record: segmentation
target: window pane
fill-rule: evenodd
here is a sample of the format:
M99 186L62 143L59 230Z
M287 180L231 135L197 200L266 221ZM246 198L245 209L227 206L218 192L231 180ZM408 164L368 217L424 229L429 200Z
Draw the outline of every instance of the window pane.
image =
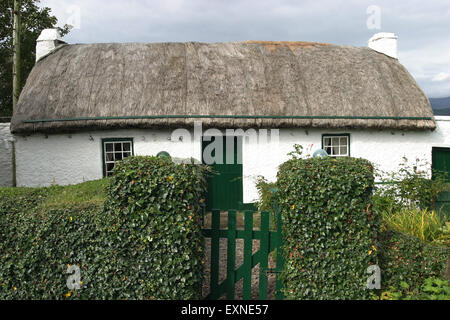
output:
M109 152L113 151L113 144L111 143L105 143L105 148L107 152Z
M114 163L107 163L106 166L106 170L108 171L112 171L114 167Z
M132 140L126 141L116 141L104 142L103 144L104 160L103 158L104 168L104 175L109 176L113 175L113 171L116 162L121 160L124 158L132 156Z
M340 154L343 155L347 155L347 146L341 146L340 149Z
M330 155L331 155L331 147L325 147L325 151Z
M339 139L338 137L334 137L330 139L332 139L332 145L335 146L339 145Z
M114 161L114 154L112 153L106 153L106 161Z
M331 149L331 154L334 155L339 154L339 146L332 146Z
M347 137L341 137L340 140L340 145L343 146L345 145L346 147L347 143Z
M331 145L331 139L329 138L324 138L324 146L326 147Z

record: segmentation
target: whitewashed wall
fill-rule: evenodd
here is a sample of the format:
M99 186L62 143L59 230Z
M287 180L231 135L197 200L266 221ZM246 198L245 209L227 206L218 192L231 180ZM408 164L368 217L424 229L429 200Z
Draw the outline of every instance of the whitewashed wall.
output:
M196 140L171 141L171 130L128 130L99 131L71 134L42 135L38 134L26 137L16 136L17 182L18 186L47 186L53 183L65 185L102 178L102 159L101 138L133 137L135 155L155 155L161 151L167 151L173 157L201 159L201 144ZM321 137L323 133L350 133L350 152L352 157L361 157L370 160L383 171L394 171L404 156L412 161L418 158L431 163L431 150L433 146L441 146L450 147L450 117L436 117L438 128L434 131L349 130L297 129L281 129L279 133L279 143L270 142L257 144L250 139L243 146L243 168L244 202L251 202L257 198L255 179L260 175L271 181L275 180L278 166L288 159L287 153L293 151L293 144L302 144L305 148L305 155L321 148Z
M10 132L10 123L0 123L0 186L12 186L12 172L13 168L12 163L12 149L13 137Z
M436 117L437 129L433 131L364 130L334 130L312 129L307 130L299 129L280 129L279 146L272 145L256 153L244 153L243 167L244 175L244 202L250 202L257 199L257 192L254 186L254 180L259 174L271 181L275 181L278 166L290 157L286 155L293 150L293 144L301 144L304 148L304 155L308 156L321 147L322 134L350 133L350 156L358 158L365 158L372 162L379 171L391 172L396 170L404 157L412 164L417 158L429 165L421 169L431 172L431 155L432 147L450 147L450 117Z
M117 130L115 131L99 131L69 134L60 134L48 135L37 134L25 137L17 136L16 150L17 186L47 186L53 184L63 185L80 183L85 181L103 178L102 155L102 147L101 142L102 138L134 138L134 155L155 155L160 151L164 150L176 157L189 157L194 154L193 143L175 143L170 141L171 131L141 130ZM197 153L200 155L200 146Z

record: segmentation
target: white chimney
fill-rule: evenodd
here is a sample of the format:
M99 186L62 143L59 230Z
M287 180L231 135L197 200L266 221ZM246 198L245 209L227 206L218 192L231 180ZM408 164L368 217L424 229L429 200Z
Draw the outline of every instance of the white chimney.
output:
M383 33L378 33L374 35L369 39L368 43L368 47L376 51L384 54L393 58L398 59L398 49L397 45L398 37L394 33L390 33L382 32Z
M47 55L55 49L59 45L65 43L62 38L57 29L44 29L41 33L37 40L36 47L36 62L40 60L43 57Z

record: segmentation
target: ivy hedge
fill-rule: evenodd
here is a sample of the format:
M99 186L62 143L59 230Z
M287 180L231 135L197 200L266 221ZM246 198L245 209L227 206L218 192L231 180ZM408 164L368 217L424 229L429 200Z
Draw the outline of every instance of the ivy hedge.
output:
M277 175L278 200L282 214L284 243L282 252L285 260L285 267L282 273L285 299L361 299L370 298L370 290L365 290L368 277L366 273L368 266L377 264L377 249L376 238L381 219L372 210L370 205L372 189L374 184L373 167L367 160L347 157L343 158L311 158L303 159L294 157L281 165Z
M400 284L403 282L408 284L411 291L419 291L427 278L443 278L447 263L450 258L450 248L446 246L439 246L426 243L414 237L383 226L382 230L379 234L379 241L380 245L379 256L381 270L382 290L388 290L392 288L400 289Z
M0 299L52 299L83 298L100 299L106 295L99 288L104 278L98 271L101 264L108 262L109 256L105 250L106 242L101 232L103 219L103 213L100 207L84 207L61 209L51 209L47 211L19 210L14 214L5 214L2 205L1 222L2 235L1 239L0 292ZM69 264L77 265L81 271L80 285L81 289L76 292L68 289L66 282L70 275L67 271ZM2 204L6 200L2 197ZM19 207L20 203L14 206Z
M82 203L55 207L44 205L54 188L0 189L0 299L200 299L203 265L203 240L201 234L201 203L206 191L206 170L203 166L173 163L170 159L151 157L130 157L118 163L107 190L107 199L104 205ZM66 283L69 276L66 271L71 264L80 268L80 289L68 289Z
M132 157L119 163L114 170L114 174L108 192L108 199L105 205L106 214L110 217L107 225L109 242L114 244L112 269L107 265L104 273L110 277L107 281L111 291L121 286L125 292L147 298L164 299L197 299L201 297L201 290L204 255L203 251L204 245L201 230L202 209L201 204L205 196L207 185L206 178L207 170L205 166L190 164L174 164L170 158L158 157ZM113 268L117 264L121 268Z
M146 157L132 157L120 162L115 169L115 175L107 181L93 182L67 187L33 188L0 188L0 299L200 299L203 264L203 240L200 229L201 207L206 189L207 167L187 164L175 164L166 158ZM371 297L371 292L364 289L369 275L365 273L368 265L379 264L382 273L380 293L407 283L412 291L417 291L431 277L441 278L450 254L450 248L426 244L415 238L381 226L379 216L371 210L370 195L373 185L372 165L365 160L348 158L302 159L293 158L281 166L278 174L277 195L282 213L285 244L283 252L287 265L283 273L284 292L287 299L363 299ZM80 290L71 290L66 287L68 265L75 265L80 268ZM106 184L106 196L102 190Z

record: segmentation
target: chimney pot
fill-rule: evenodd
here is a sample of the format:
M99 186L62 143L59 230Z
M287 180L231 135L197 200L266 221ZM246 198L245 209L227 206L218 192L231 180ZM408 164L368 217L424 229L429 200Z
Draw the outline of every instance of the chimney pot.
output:
M57 29L44 29L41 33L37 40L36 45L36 62L51 52L60 44L65 43L62 38Z
M384 54L393 58L398 59L398 46L397 48L398 37L393 33L381 32L383 33L378 33L374 35L369 39L368 43L368 47L376 51Z

